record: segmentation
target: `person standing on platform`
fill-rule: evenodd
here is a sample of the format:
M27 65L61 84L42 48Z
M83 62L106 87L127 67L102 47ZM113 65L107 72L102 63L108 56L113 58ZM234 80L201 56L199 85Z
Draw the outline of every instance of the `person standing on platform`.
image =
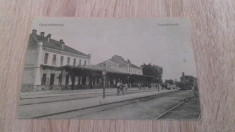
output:
M124 95L124 85L121 81L120 91L122 92L122 95Z
M117 97L119 95L121 86L121 82L119 80L117 83Z
M128 84L126 84L128 83L124 84L124 91L126 92L128 88Z
M138 83L138 87L141 91L141 83Z

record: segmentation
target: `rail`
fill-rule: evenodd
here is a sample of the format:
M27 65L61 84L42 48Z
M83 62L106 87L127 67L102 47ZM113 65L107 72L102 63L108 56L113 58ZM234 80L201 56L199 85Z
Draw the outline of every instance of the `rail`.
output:
M156 120L161 118L169 113L183 104L187 102L196 96L192 96L190 97L185 97L184 100L175 105L161 114L153 118L153 120Z

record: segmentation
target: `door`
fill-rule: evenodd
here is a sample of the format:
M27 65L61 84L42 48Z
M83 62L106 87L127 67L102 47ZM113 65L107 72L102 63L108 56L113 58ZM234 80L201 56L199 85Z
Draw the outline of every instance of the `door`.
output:
M46 85L46 74L43 74L41 82L41 85Z
M55 74L53 73L51 73L50 78L50 85L54 85Z

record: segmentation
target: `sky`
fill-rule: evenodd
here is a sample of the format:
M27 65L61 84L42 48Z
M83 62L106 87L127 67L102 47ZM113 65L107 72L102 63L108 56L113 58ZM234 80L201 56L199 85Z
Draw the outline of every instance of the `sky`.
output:
M187 75L192 75L196 77L196 72L193 49L191 41L190 23L184 18L160 18L156 19L152 18L132 19L120 19L88 18L42 18L44 17L33 20L32 29L36 29L39 35L41 31L45 32L45 35L50 34L52 39L58 40L63 39L65 44L84 53L92 55L91 60L91 64L96 64L108 59L115 55L120 55L125 59L129 59L134 64L139 66L144 63L148 64L150 63L163 67L163 79L179 79L183 72ZM44 24L62 24L62 26L49 26Z

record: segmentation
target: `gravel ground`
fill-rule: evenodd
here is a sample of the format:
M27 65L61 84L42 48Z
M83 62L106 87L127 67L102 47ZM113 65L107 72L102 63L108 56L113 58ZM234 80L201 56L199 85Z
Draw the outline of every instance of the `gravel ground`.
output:
M23 103L29 103L28 105L19 105L18 108L18 118L36 118L46 117L54 115L59 118L64 118L68 117L68 112L70 116L71 111L78 111L82 109L92 108L96 109L97 106L104 105L108 105L114 103L121 102L138 98L144 98L150 96L154 96L160 94L171 92L176 92L179 90L168 90L156 91L158 90L152 91L147 92L142 92L131 94L127 94L123 96L108 96L104 99L100 96L91 98L77 99L68 99L70 96L64 96L58 99L54 100L56 98L46 98L47 102L40 103L36 103L34 99L32 100L26 100L28 101ZM46 100L40 100L40 102ZM80 115L80 112L78 112L78 115ZM75 112L75 117L77 115ZM32 104L31 105L30 103L34 103ZM89 95L91 94L86 94Z
M122 106L97 112L84 115L83 116L75 117L73 118L92 119L112 119L131 120L135 119L142 120L152 120L171 108L180 102L186 97L184 96L189 96L187 97L193 96L193 92L191 91L183 90L185 91L180 91L176 93L173 93L169 95L161 97L152 98L148 100L144 101L138 101L138 100L134 103L127 105ZM169 118L173 119L177 119L179 115L173 115ZM189 107L198 107L196 106L189 106L192 105L198 105L196 104L189 104L188 108ZM191 116L191 118L189 114L188 118L193 119L195 118L195 116ZM195 112L198 113L199 111ZM190 110L193 111L195 110ZM183 116L182 119L184 118Z
M168 113L160 119L173 119L171 118L178 119L199 119L200 115L200 107L199 98L194 98L185 103Z

